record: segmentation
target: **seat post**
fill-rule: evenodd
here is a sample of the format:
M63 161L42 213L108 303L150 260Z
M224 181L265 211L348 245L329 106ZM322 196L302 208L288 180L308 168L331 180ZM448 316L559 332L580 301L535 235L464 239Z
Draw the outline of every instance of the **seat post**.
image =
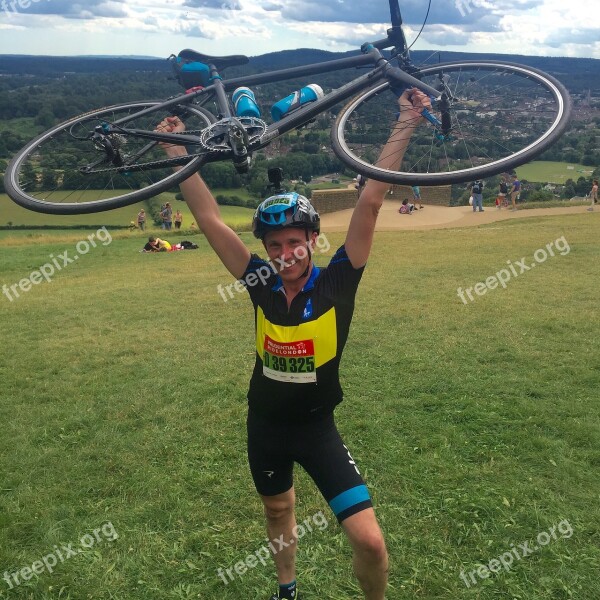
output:
M230 108L230 104L225 91L221 76L220 76L216 67L214 64L209 64L210 74L210 78L215 88L215 92L220 118L228 118L232 116L232 113Z

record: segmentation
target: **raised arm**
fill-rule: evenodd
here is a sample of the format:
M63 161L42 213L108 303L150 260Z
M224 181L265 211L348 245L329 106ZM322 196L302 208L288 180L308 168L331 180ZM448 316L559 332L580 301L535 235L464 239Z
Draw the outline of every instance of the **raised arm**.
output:
M193 215L198 226L202 231L213 249L229 272L238 279L242 277L250 260L250 252L233 230L223 222L217 203L209 189L199 175L195 173L180 184L181 191L188 206ZM172 132L181 132L185 130L185 126L178 117L169 117L160 123L156 130ZM186 150L181 146L165 146L164 149L169 158L185 154Z
M358 200L351 219L345 243L346 252L352 265L356 268L360 268L366 264L371 249L377 217L390 184L371 179L369 179ZM399 98L400 115L392 130L391 134L381 153L376 165L388 169L398 169L401 165L404 154L414 130L422 120L421 113L424 108L430 108L431 104L427 95L414 88L404 92Z

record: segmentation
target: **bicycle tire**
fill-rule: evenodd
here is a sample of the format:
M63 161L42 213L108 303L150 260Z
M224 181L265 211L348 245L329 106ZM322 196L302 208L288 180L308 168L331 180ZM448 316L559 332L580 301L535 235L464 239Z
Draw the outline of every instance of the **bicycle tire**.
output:
M5 191L11 199L24 208L37 212L63 215L101 212L130 205L155 195L177 184L198 170L206 159L200 153L176 173L169 168L153 169L143 167L166 158L164 151L156 145L136 162L131 162L131 172L115 168L101 169L102 164L98 165L98 172L91 175L83 175L78 168L103 153L93 146L92 140L81 137L101 121L114 121L126 114L134 114L146 108L159 105L159 101L137 101L96 109L70 119L40 134L26 145L9 163L4 178ZM186 123L187 129L199 128L204 129L214 123L215 117L207 110L196 106L178 105L176 109ZM168 111L156 111L135 120L126 126L152 130L165 116L173 114L172 106ZM135 151L148 144L148 140L132 137L118 136L113 139L124 148L123 154L133 156Z
M568 126L571 110L571 100L566 88L553 77L535 68L503 61L454 61L420 69L417 76L431 85L445 76L454 97L451 115L453 130L451 140L441 141L435 137L435 128L427 123L419 126L413 135L399 171L383 169L374 164L388 136L398 111L396 97L391 93L388 81L375 84L354 98L340 111L331 132L334 151L342 162L363 175L392 184L431 185L462 183L507 172L533 159L556 141ZM360 129L360 119L371 114L371 124ZM484 125L486 132L494 132L498 139L482 136L481 129ZM475 92L485 92L497 95L483 100ZM527 110L514 107L515 99L526 103ZM381 110L388 110L390 121L382 117ZM430 157L426 156L424 139L430 148Z

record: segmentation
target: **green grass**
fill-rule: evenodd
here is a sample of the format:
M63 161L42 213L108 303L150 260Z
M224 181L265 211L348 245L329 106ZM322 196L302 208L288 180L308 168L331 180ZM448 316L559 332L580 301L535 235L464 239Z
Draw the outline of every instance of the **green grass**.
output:
M14 226L18 225L53 226L59 227L64 226L90 225L105 226L127 226L132 221L136 221L138 212L146 204L140 203L116 210L82 215L50 215L29 211L17 205L5 194L0 194L0 225L7 225L10 221ZM252 209L229 206L222 206L221 210L224 220L233 227L242 227L251 223L253 213ZM175 200L175 195L170 193L162 193L160 198L170 202L175 210L180 209L184 216L183 227L187 229L194 220L185 202Z
M337 411L337 422L370 488L391 556L389 600L441 599L446 600L597 600L600 563L600 357L598 213L498 222L486 227L378 234L358 294L355 316L341 369L346 398ZM12 590L0 577L0 597L26 599L82 598L235 600L267 597L275 582L271 566L258 566L225 587L215 569L231 567L264 544L262 511L247 468L245 450L245 394L254 356L251 306L244 294L224 304L215 287L232 281L199 235L200 250L158 255L139 254L139 239L124 232L90 252L12 302L1 294L0 421L0 575L30 565L63 544L78 547L82 536L110 521L120 537L111 543L107 539ZM297 468L298 519L302 521L322 509L331 523L325 531L316 530L302 538L298 558L299 581L306 599L360 599L351 571L349 545L311 481ZM0 241L1 283L14 284L64 250L74 255L77 233L32 240L19 236ZM550 529L566 519L574 530L571 539L556 539L504 571L467 589L460 577L461 570L470 571ZM457 287L468 288L524 257L529 264L536 250L564 236L571 252L552 258L465 306L457 296ZM323 265L342 239L341 234L329 234L332 250L317 260ZM257 252L261 248L249 233L240 235Z
M214 196L223 195L231 197L232 196L236 196L242 199L247 200L256 200L256 198L249 193L247 189L243 188L210 188Z
M337 184L329 182L324 182L308 186L313 190L317 190L340 189L346 189L351 181L347 180L348 181L342 181Z
M588 177L592 174L593 168L574 163L543 161L533 161L516 169L519 179L523 179L533 182L564 184L569 178L575 181L581 176ZM571 170L567 167L573 167Z

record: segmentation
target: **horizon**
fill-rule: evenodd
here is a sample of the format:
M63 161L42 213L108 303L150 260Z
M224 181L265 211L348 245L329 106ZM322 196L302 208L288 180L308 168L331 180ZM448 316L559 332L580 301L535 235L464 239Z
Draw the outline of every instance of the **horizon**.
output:
M367 40L373 41L384 36L390 21L388 1L381 0L371 3L368 10L355 0L195 0L81 0L75 4L68 0L0 0L0 50L18 48L24 56L140 56L140 50L150 48L160 56L167 56L180 48L191 47L210 55L245 54L250 47L257 55L300 48L311 48L334 52L343 52L356 49ZM589 15L588 3L583 0L572 0L566 12L562 0L498 0L493 4L487 0L433 0L423 32L418 36L429 6L422 0L400 0L406 38L416 51L428 48L440 51L529 56L600 59L600 36Z
M92 59L96 58L111 59L146 60L167 60L167 56L161 56L122 54L74 54L70 55L56 54L35 54L13 53L0 53L0 58L6 57L13 58L23 57L28 58L37 58ZM436 50L424 48L424 49L411 50L411 53L420 52L435 54L441 54L445 53L454 54L467 54L472 55L476 54L504 56L521 56L530 58L549 59L562 59L583 60L600 61L600 58L582 56L548 55L513 53L490 52L459 50ZM358 49L352 50L332 50L320 48L303 47L288 49L267 51L261 54L247 54L248 58L259 58L267 55L288 52L315 51L334 54L344 54L350 52L358 52Z

